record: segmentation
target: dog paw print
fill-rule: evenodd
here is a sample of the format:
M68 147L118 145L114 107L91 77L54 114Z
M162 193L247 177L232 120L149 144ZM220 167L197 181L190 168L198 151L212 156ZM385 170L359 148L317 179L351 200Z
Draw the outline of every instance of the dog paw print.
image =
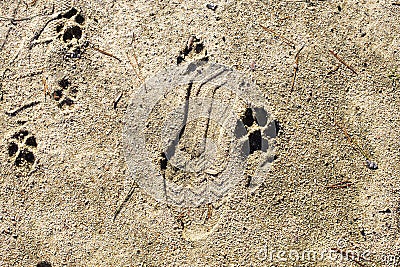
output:
M62 40L65 45L65 58L80 58L81 55L84 48L88 47L88 42L82 42L83 32L82 26L84 25L85 21L84 17L76 8L72 7L72 8L62 15L63 20L56 26L56 30L59 34L58 37Z
M74 105L76 96L78 91L76 87L75 86L71 86L71 82L69 81L68 77L63 77L58 83L59 88L58 88L53 92L52 96L54 100L58 102L58 107L61 109L71 108Z
M269 114L263 108L259 108L246 108L241 117L241 121L236 124L235 134L238 139L246 139L249 141L244 143L248 145L247 149L249 156L257 151L267 152L269 146L268 139L276 137L279 129L278 124L275 120L268 121Z
M252 108L247 107L243 112L236 124L235 133L236 138L242 143L242 154L247 160L247 167L245 173L247 178L245 184L246 187L255 189L261 183L272 163L276 158L274 150L275 142L274 141L278 134L279 130L279 123L275 120L271 119L271 117L265 109L256 107Z
M28 166L34 164L35 160L35 156L33 151L37 146L37 142L35 136L26 130L21 130L10 137L10 141L8 147L8 153L9 157L13 159L14 163L17 167Z

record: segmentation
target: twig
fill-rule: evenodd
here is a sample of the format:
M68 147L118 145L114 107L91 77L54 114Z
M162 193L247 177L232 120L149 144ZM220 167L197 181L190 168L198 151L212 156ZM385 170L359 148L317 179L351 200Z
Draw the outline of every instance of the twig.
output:
M293 77L291 90L293 91L296 77L297 76L298 68L299 55L302 50L304 47L304 45L303 45L296 54L295 56L294 73Z
M16 24L14 23L22 21L30 20L41 15L38 15L40 14L36 15L35 15L31 17L19 18L15 18L0 16L0 19L5 20L9 20L12 24Z
M44 94L45 98L45 102L46 101L46 97L48 90L48 86L45 78L43 76L42 79L42 83L44 88L43 89Z
M41 70L36 70L30 73L24 73L19 76L16 76L15 79L17 79L17 80L29 77L32 77L38 75L43 74L43 69L39 69Z
M271 33L275 36L281 39L282 39L283 42L294 49L295 47L295 46L294 42L277 33L273 30L265 26L261 25L260 25L263 29Z
M121 98L123 94L122 91L116 98L113 103L113 108L116 109L117 107L117 105Z
M7 31L7 33L5 35L4 41L0 47L0 51L2 51L6 43L10 33L11 29L11 26Z
M140 76L140 79L143 81L142 75L140 67L136 54L135 50L134 48L133 53L134 58L137 68L138 68L138 72Z
M349 187L353 185L353 183L349 181L343 181L341 182L327 186L327 188L334 189L348 188Z
M392 5L396 6L400 6L400 2L393 2Z
M134 65L127 52L126 53L128 59L130 63L130 64L134 70L134 71L136 75L143 84L144 80L142 77L141 69L140 68L136 54L135 50L136 38L135 33L133 33L132 38L131 47L133 44L133 54L135 62L137 69L138 70L136 70Z
M141 82L145 82L144 81L140 73L140 69L138 65L137 64L137 60L135 55L134 53L135 62L136 60L136 65L139 71L136 70L136 68L131 59L129 56L130 55L126 52L127 57L136 75L139 79Z
M378 168L378 166L375 162L371 160L371 158L361 147L348 133L346 129L335 121L334 120L334 124L342 130L350 144L364 156L366 160L367 167L370 169L374 170Z
M119 58L110 53L100 49L96 47L92 46L92 50L93 49L105 55L116 59L120 62L121 62L123 61Z
M133 186L128 193L124 200L121 204L116 211L114 215L113 221L115 221L116 217L118 216L122 209L128 201L129 201L133 194L135 189L137 188L137 186Z
M329 50L330 53L340 62L344 65L355 74L358 75L358 73L349 65L340 57L332 50Z
M358 149L363 156L367 159L371 159L370 158L367 154L360 146L355 140L353 140L344 127L340 125L335 121L334 124L342 130L348 141L352 144L354 148Z
M13 117L15 116L20 112L28 108L35 106L41 102L39 101L36 101L26 104L19 108L14 111L10 112L5 112L6 115Z
M208 204L208 209L206 221L207 221L211 218L213 209L212 204Z

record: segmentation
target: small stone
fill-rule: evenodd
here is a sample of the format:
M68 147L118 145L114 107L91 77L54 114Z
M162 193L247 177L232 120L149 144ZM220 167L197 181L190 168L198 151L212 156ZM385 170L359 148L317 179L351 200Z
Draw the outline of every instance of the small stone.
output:
M211 169L206 169L204 172L211 175L217 175L218 173L218 171Z
M374 162L367 159L366 162L367 167L372 170L374 170L378 169L378 167L377 163Z
M207 8L213 10L214 12L217 8L217 5L211 3L206 5Z

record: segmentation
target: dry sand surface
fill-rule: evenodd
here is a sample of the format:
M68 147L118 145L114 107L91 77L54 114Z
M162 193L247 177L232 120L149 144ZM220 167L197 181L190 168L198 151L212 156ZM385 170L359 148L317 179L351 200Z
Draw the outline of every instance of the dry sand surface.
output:
M398 266L400 262L399 208L400 200L400 95L400 3L396 0L327 1L322 0L252 1L216 0L212 2L174 0L134 1L2 0L0 8L0 266L366 266ZM206 117L191 118L187 113L202 114L207 103L218 114L238 114L238 124L221 124ZM167 189L173 184L177 188L195 188L210 183L224 187L212 197ZM182 77L207 74L188 87ZM262 99L255 107L250 94L258 92ZM265 106L264 118L258 117L257 105ZM213 101L195 105L195 96ZM366 158L378 164L375 170L366 166ZM244 135L229 131L233 127L243 127ZM246 88L241 97L231 91ZM168 139L164 133L173 133L178 139ZM214 75L224 66L223 76ZM177 195L167 200L166 192ZM203 80L217 81L218 87ZM268 167L261 172L260 164ZM269 144L262 147L261 139Z

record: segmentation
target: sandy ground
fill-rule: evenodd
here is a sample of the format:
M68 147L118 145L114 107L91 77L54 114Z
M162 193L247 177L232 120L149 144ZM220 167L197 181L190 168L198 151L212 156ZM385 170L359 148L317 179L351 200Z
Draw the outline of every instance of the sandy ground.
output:
M399 222L400 155L399 151L400 67L400 6L394 0L360 1L213 1L217 9L207 8L205 1L45 1L0 1L0 266L396 266L400 263ZM206 56L208 61L230 66L258 86L280 127L276 141L276 157L262 184L254 190L249 190L245 177L221 199L208 205L188 208L161 203L137 185L126 165L123 132L129 103L142 84L162 71L178 64L186 64ZM379 167L376 171L366 167L364 155L356 148L356 142ZM202 49L184 52L190 36L195 36L193 43ZM350 251L365 258L339 257ZM317 252L317 257L301 257L305 251ZM352 144L336 122L344 127L352 139ZM296 60L298 70L292 87Z

